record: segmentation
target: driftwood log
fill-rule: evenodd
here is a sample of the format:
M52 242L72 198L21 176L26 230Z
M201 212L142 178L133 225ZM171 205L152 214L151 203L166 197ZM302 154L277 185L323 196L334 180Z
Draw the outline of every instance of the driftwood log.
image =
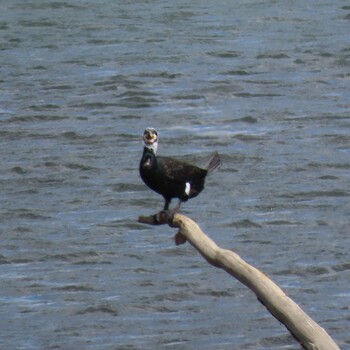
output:
M146 217L139 217L139 222L155 225L168 224L172 227L180 228L174 239L177 245L185 243L187 241L212 265L216 267L221 268L252 290L256 295L258 299L277 320L284 324L291 334L300 344L304 349L311 350L340 350L337 345L323 328L320 326L309 316L270 279L263 273L254 267L245 262L239 255L230 250L221 248L201 230L197 223L185 216L177 213L173 214L164 211L157 214Z

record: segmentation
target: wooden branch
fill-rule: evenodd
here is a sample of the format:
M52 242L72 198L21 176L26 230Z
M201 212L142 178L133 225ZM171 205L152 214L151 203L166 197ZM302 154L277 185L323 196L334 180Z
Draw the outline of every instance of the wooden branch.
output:
M259 270L245 262L240 256L230 250L220 248L216 243L207 236L194 221L187 217L177 213L169 215L167 211L148 217L140 217L139 222L151 224L168 224L173 227L178 227L179 231L175 238L176 244L183 244L188 240L191 245L198 250L201 255L212 265L216 267L221 268L252 290L256 295L258 299L277 320L284 324L289 331L305 350L340 350L337 345L323 328L321 327L309 316L271 280Z

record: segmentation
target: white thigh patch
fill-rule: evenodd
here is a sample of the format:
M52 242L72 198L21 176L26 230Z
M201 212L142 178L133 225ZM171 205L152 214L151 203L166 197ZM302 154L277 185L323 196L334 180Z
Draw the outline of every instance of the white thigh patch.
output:
M189 182L186 182L185 192L187 196L189 196L191 188L191 186Z

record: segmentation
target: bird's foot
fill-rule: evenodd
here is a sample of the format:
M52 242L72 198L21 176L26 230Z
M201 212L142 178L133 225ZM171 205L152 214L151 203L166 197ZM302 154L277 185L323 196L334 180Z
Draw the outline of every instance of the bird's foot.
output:
M160 224L166 224L168 221L168 210L163 210L156 214L154 214L154 219L155 223Z
M154 220L159 224L169 224L169 226L174 227L175 227L173 224L174 215L178 212L178 209L176 208L169 210L163 210L158 213L154 215Z
M148 216L139 216L138 221L138 222L147 224L152 225L158 225L167 224L168 222L168 216L167 211L166 211L163 210L158 213Z
M173 223L175 214L179 212L177 206L176 208L168 210L163 210L155 214L146 217L141 215L138 219L139 222L148 224L153 225L160 225L167 224L172 227L176 227Z

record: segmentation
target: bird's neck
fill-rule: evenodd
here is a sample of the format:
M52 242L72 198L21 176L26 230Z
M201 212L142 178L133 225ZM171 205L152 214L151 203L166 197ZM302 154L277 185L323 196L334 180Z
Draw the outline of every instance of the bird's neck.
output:
M144 144L144 153L147 149L148 150L154 153L155 156L157 151L158 146L158 142L154 142L154 143L150 145Z
M157 159L153 148L148 147L144 146L143 154L140 165L140 170L141 168L143 172L147 172L153 170L157 167Z

